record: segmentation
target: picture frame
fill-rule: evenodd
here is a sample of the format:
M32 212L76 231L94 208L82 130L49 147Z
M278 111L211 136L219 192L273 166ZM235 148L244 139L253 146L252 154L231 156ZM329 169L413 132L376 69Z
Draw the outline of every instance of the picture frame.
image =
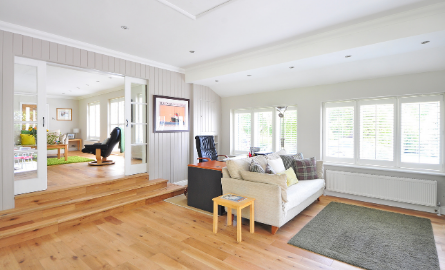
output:
M68 139L75 139L75 134L73 133L68 133L67 135Z
M57 108L56 111L56 117L57 121L72 121L72 109L70 108Z
M167 96L153 95L153 133L158 133L189 132L190 99L171 97Z

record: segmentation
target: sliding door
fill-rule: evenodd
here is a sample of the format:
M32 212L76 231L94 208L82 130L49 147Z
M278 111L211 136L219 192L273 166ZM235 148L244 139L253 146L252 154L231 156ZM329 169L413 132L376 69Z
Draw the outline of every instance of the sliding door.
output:
M14 109L14 169L14 195L28 193L47 189L47 144L46 131L49 120L46 116L46 63L41 61L16 57L14 69L14 99L13 103Z
M125 77L125 130L124 134L125 138L125 175L130 175L147 172L148 164L148 96L147 81L145 80L129 77Z

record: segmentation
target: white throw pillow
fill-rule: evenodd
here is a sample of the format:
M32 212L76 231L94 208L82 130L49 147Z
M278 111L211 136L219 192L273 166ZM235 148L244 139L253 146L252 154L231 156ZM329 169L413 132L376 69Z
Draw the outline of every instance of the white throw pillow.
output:
M279 159L269 160L268 159L268 163L276 173L281 173L285 171L285 167L283 162L281 158L277 158Z

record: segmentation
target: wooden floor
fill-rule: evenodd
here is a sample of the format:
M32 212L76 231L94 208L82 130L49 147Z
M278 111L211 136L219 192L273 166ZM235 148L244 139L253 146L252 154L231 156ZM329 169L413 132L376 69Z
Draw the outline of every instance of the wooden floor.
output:
M53 190L93 183L101 182L107 180L112 180L124 177L124 155L111 155L108 159L115 161L115 165L101 166L88 166L87 162L58 165L47 167L48 173L48 190ZM81 151L69 151L69 156L78 156L95 159L94 155L82 153ZM21 180L20 176L15 176L15 180ZM29 175L23 174L23 177L29 178Z
M248 233L248 220L243 223L243 242L236 243L236 227L226 227L225 216L220 216L218 234L212 233L212 217L184 208L164 202L159 202L108 217L73 228L0 249L0 269L206 269L341 269L345 270L357 268L335 260L288 245L287 241L331 201L336 201L424 217L431 219L441 265L441 269L445 269L445 239L444 218L437 215L325 196L319 202L315 202L299 215L278 230L277 235L270 235L269 226L256 223L255 234Z

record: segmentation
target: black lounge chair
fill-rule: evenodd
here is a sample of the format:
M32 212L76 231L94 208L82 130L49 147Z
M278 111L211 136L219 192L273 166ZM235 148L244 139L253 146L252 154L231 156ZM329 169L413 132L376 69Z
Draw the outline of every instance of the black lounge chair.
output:
M117 127L112 130L108 139L102 143L97 143L89 145L85 145L81 152L85 153L96 154L96 161L89 162L88 165L95 166L112 165L116 162L107 159L110 155L113 149L117 143L120 143L121 135L121 129Z

